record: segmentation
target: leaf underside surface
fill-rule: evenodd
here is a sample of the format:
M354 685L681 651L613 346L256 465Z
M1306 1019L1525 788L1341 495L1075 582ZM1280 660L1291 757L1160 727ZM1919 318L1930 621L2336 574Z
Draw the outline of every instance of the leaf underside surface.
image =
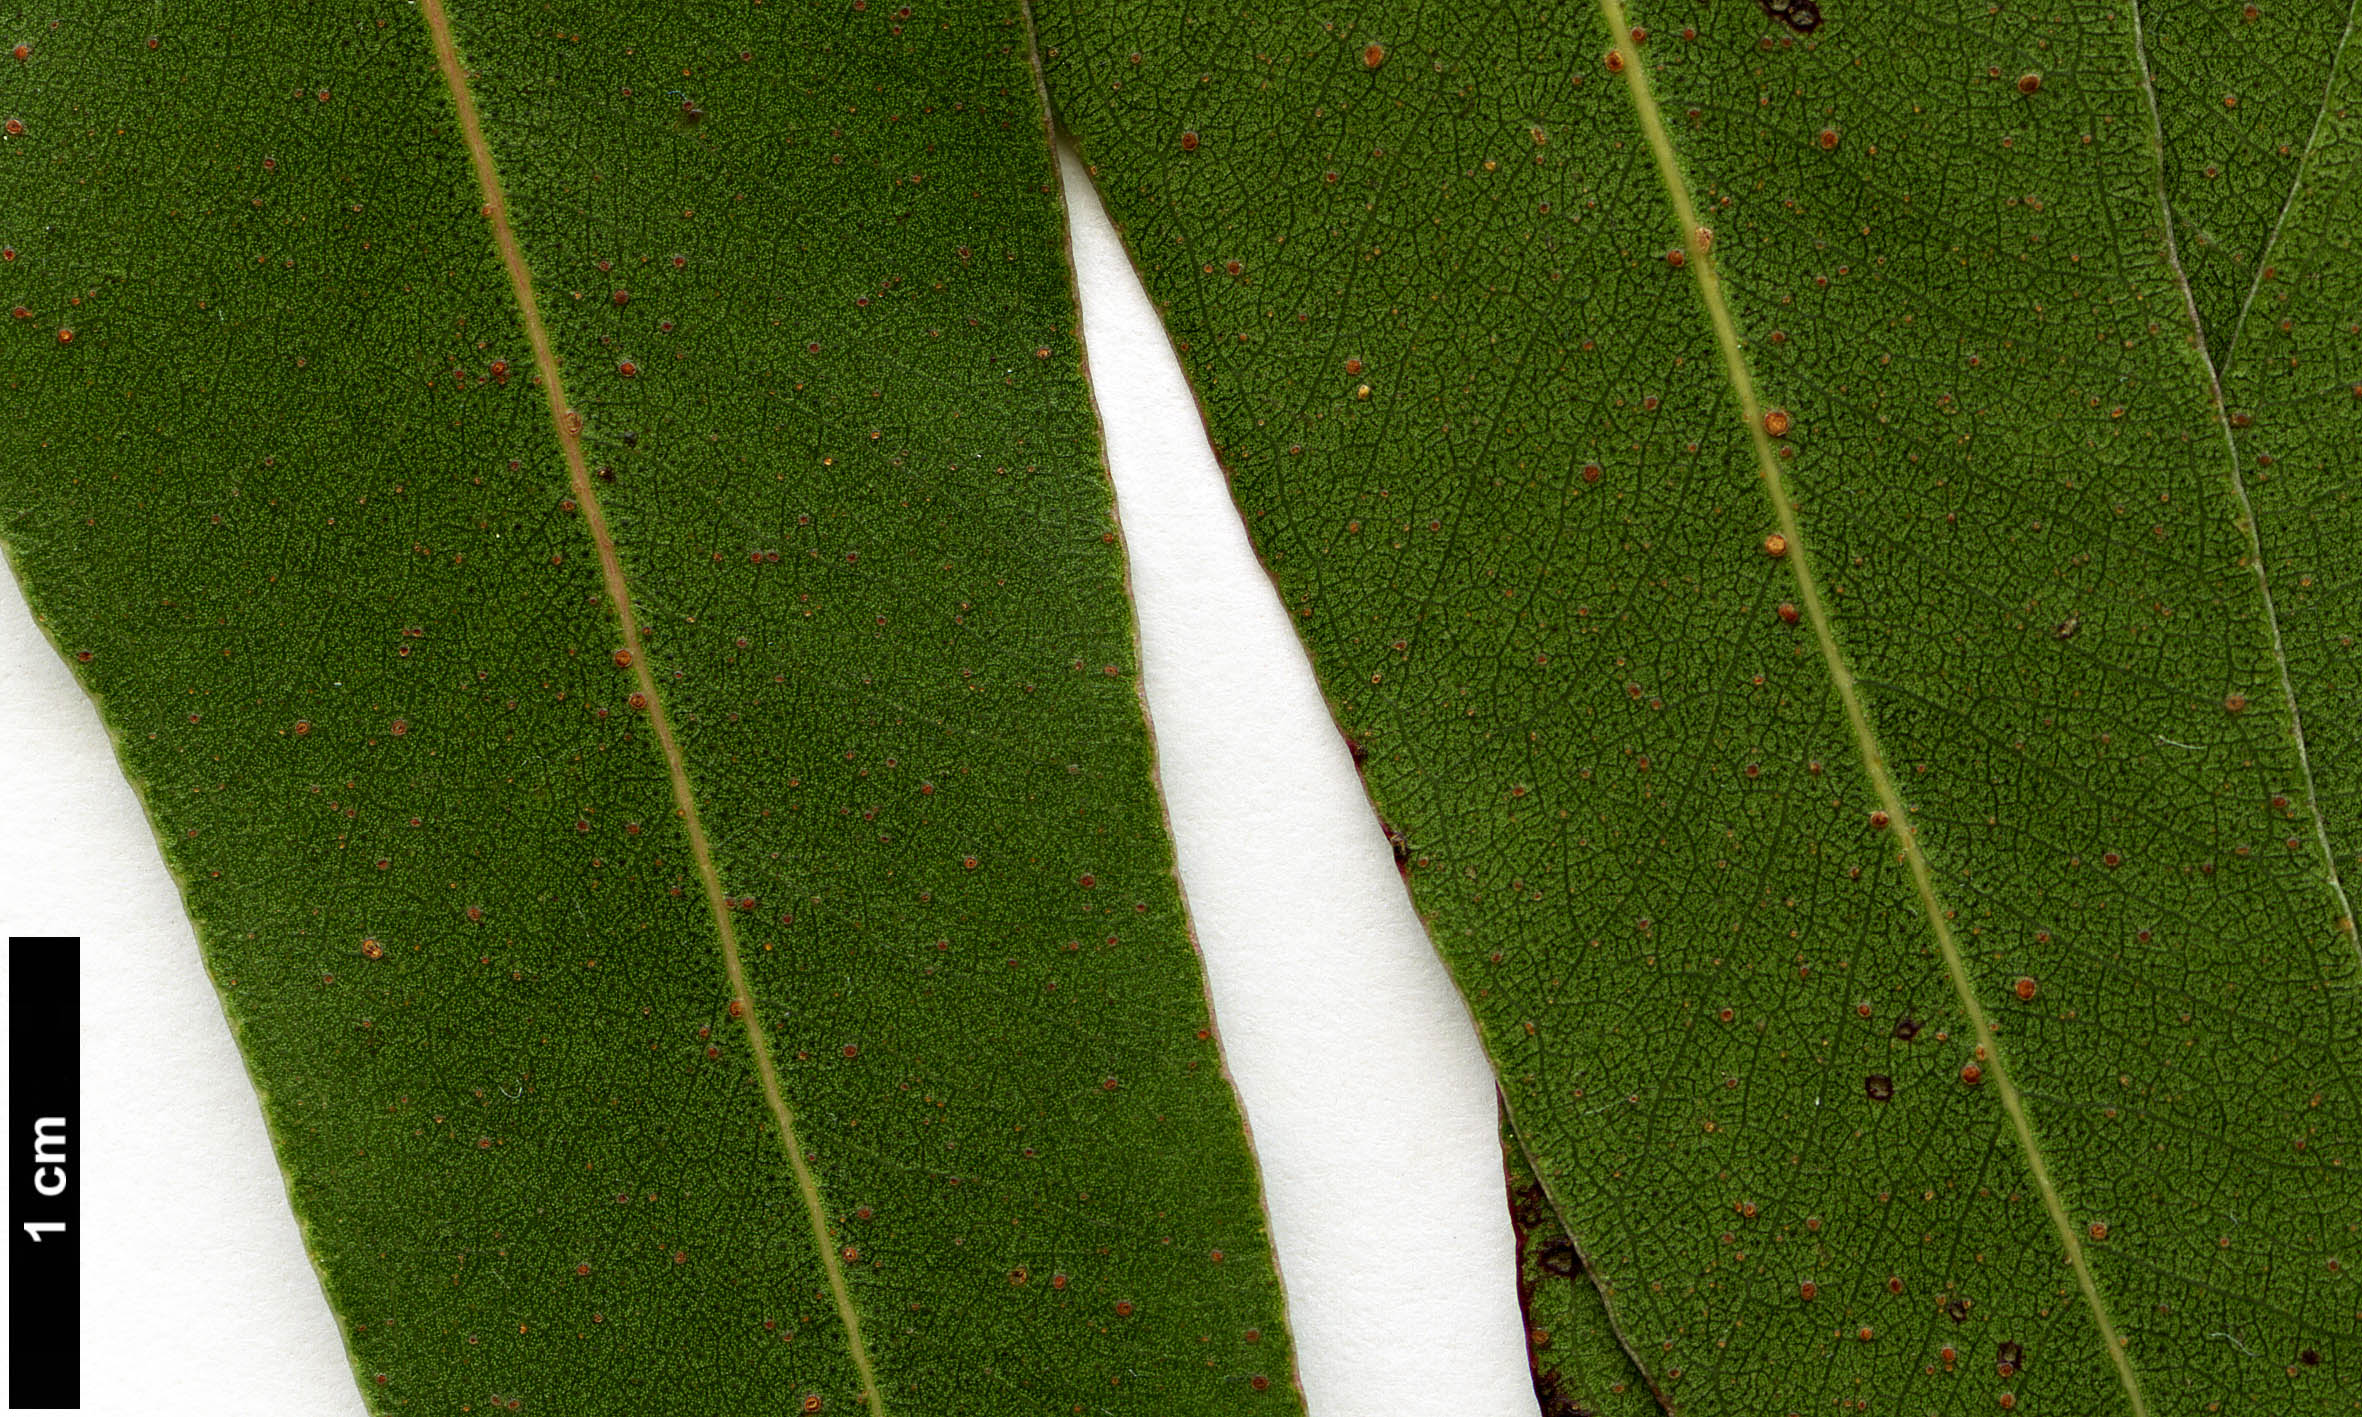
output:
M1255 1175L1214 1041L1153 781L1111 502L1082 370L1052 162L1023 19L1015 6L505 5L461 2L160 13L77 6L0 69L8 95L0 505L11 559L45 628L95 696L156 827L260 1093L304 1230L370 1406L386 1412L1279 1412L1299 1410Z
M1038 8L1048 85L1170 325L1243 512L1407 860L1411 894L1476 1013L1522 1147L1602 1294L1615 1341L1684 1414L1826 1411L2350 1412L2360 1394L2357 946L2338 871L2355 872L2362 758L2353 653L2362 328L2347 15L2339 5L2169 10L2152 36L2135 6L1676 4L1219 8L1179 0L1055 0Z

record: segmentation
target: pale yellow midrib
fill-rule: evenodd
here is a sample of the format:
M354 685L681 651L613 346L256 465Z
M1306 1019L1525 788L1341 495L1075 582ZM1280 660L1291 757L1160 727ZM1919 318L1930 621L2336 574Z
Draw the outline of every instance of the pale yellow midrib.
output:
M571 485L597 549L605 589L615 609L635 683L646 704L646 715L667 767L671 789L717 930L726 973L756 1062L760 1085L792 1167L871 1417L884 1417L884 1401L837 1252L818 1182L805 1158L744 970L729 906L700 818L682 754L675 739L647 655L643 654L629 587L589 472L574 418L566 403L554 349L541 319L528 270L509 222L504 196L442 0L421 0L440 68L452 96L497 245L514 294L568 468Z
M2014 1128L2037 1190L2065 1251L2135 1417L2148 1417L2149 1410L2139 1379L2096 1282L2013 1079L1937 895L1929 867L1869 723L1860 692L1840 650L1809 561L1808 550L1740 343L1678 160L1648 84L1643 59L1620 0L1599 0L1636 112L1672 206L1689 268L1694 269L1728 380L1735 393L1797 585L1798 596L1880 804L1885 811L1953 986L1971 1022L1978 1056Z

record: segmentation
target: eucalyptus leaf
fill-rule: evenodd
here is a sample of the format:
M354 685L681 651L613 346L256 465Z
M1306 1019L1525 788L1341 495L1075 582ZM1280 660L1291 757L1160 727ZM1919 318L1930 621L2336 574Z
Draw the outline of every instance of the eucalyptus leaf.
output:
M429 4L173 12L77 6L9 63L5 366L0 492L9 556L44 627L96 697L181 883L367 1401L383 1412L1235 1412L1299 1410L1255 1173L1215 1043L1153 782L1121 556L1082 367L1043 109L1014 6L486 6Z
M2358 953L2337 863L2353 859L2354 457L2342 391L2356 346L2345 100L2320 108L2328 56L2280 49L2343 42L2342 12L2279 20L2275 47L2230 55L2238 13L2181 16L2176 91L2155 91L2138 8L1755 3L1219 10L1178 0L1057 0L1040 11L1049 85L1169 321L1258 548L1303 633L1432 933L1475 1010L1524 1151L1603 1295L1614 1334L1676 1411L2332 1412L2354 1406ZM2286 349L2200 322L2246 305L2299 172ZM2223 174L2241 200L2207 207L2199 102L2270 139ZM2216 397L2212 342L2269 438L2262 449ZM2256 118L2191 75L2266 73ZM2222 239L2185 262L2175 217Z

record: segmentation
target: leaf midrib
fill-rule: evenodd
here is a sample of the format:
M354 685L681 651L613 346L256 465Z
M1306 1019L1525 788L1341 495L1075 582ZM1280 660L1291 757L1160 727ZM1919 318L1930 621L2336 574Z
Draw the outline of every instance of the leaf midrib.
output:
M603 585L615 611L630 670L666 766L670 787L717 933L722 960L756 1065L761 1087L800 1192L815 1243L863 1390L865 1410L871 1417L884 1417L884 1400L830 1230L825 1203L797 1133L745 973L728 902L698 812L695 795L647 656L639 651L640 638L629 585L590 475L572 410L567 406L554 348L541 318L528 267L509 221L504 191L471 94L443 0L421 0L440 72L453 101L461 133L484 200L484 209L529 343L574 494L598 554Z
M1902 799L1885 764L1860 691L1839 646L1810 561L1799 518L1763 420L1763 411L1710 251L1711 235L1698 221L1681 164L1659 112L1621 0L1598 0L1640 125L1673 210L1686 265L1694 269L1702 302L1713 328L1723 373L1734 393L1794 576L1803 613L1823 658L1858 753L1888 820L1952 985L1973 1029L1976 1057L1983 1064L2025 1156L2033 1183L2056 1232L2135 1417L2150 1417L2142 1386L2091 1270L1994 1031L1975 990Z

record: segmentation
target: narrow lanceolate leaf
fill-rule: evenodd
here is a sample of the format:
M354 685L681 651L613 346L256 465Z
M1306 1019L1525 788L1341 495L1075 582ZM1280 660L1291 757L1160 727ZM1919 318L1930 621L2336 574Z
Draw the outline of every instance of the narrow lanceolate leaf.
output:
M1254 1174L1216 1052L1153 790L1117 543L1081 368L1042 112L1016 7L422 4L300 5L168 15L84 5L32 36L9 68L1 496L11 556L46 627L98 697L184 888L369 1404L383 1412L746 1413L1246 1412L1297 1407Z
M2358 956L2296 724L2355 719L2349 669L2286 672L2227 427L2173 245L2160 138L2133 7L1621 1L1542 11L1379 3L1354 13L1204 8L1184 0L1059 0L1041 12L1051 86L1173 326L1242 506L1406 854L1411 891L1473 1005L1522 1140L1626 1347L1682 1413L2025 1410L2068 1414L2349 1411L2358 1394ZM2322 533L2320 585L2352 586L2353 548Z

